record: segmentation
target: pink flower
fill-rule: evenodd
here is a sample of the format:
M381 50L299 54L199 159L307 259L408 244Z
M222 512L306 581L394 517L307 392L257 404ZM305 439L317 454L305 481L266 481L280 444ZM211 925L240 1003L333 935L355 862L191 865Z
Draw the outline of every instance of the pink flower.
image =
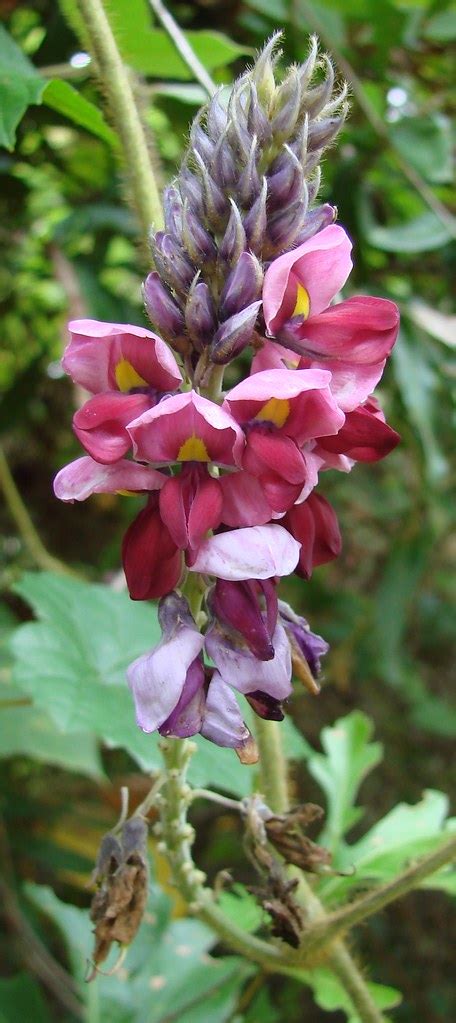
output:
M340 554L342 542L336 515L332 507L324 497L314 491L306 500L290 509L280 522L300 544L299 560L295 570L297 575L310 578L313 568L332 560Z
M117 461L130 449L131 441L126 429L129 422L158 402L163 394L178 387L183 379L174 357L164 342L149 330L129 325L103 323L92 320L76 320L69 324L71 339L64 353L63 366L75 381L95 395L74 415L73 425L76 435L89 454L98 461L106 464Z
M352 265L350 255L351 243L343 229L336 224L325 228L302 245L276 259L266 271L263 290L263 309L267 334L277 340L287 350L278 355L271 344L254 361L254 371L278 365L278 358L295 364L294 352L301 356L298 368L325 368L332 372L331 389L343 411L350 411L366 400L380 378L387 358L396 340L399 323L399 313L396 305L388 300L366 296L354 297L329 308L330 303L348 278Z
M248 475L258 480L272 513L284 513L306 488L307 493L315 486L321 461L309 451L302 451L303 445L317 436L337 433L344 421L344 415L338 407L329 388L330 374L323 370L292 371L282 368L257 373L245 379L228 393L223 406L242 425L246 435L246 444L241 465ZM229 479L224 483L225 495L229 499L230 483Z
M221 520L223 504L223 495L219 480L210 476L205 465L195 462L184 463L181 474L167 478L160 495L160 513L178 547L191 552L197 549L208 532L219 526Z
M239 464L244 446L244 437L242 431L233 417L215 403L201 396L193 391L170 397L129 424L128 431L133 443L135 457L159 465L165 465L182 462L212 463L231 467Z
M375 462L387 456L397 445L400 441L400 435L386 423L384 415L376 399L371 396L365 403L347 414L344 425L336 436L321 438L317 444L317 451L325 460L327 464L332 465L331 456L341 454L351 461Z
M240 581L250 579L268 579L274 576L284 576L290 574L298 563L300 546L287 530L280 525L272 524L238 529L213 535L203 542L191 567L192 571L231 581Z

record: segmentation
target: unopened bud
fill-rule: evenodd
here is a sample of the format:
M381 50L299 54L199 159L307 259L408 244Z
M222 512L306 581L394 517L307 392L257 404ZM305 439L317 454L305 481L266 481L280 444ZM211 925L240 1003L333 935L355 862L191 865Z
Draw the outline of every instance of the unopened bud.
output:
M263 279L263 274L260 263L252 253L243 252L234 268L228 276L220 298L220 313L223 321L244 309L259 297Z
M277 249L289 249L293 246L295 239L298 235L303 225L307 207L307 195L304 200L299 200L289 206L285 206L284 210L278 212L268 220L268 235L273 245Z
M214 148L214 144L202 128L199 122L199 117L193 123L190 134L190 151L193 155L201 157L205 163L209 163L212 159Z
M153 243L153 254L155 263L162 279L176 291L186 293L195 275L195 269L191 262L174 236L159 230L155 236Z
M300 110L300 100L299 77L297 68L292 67L288 76L278 89L274 101L274 115L271 126L274 139L276 141L289 139L292 135L296 125Z
M261 252L262 247L266 232L267 218L266 202L267 198L267 180L264 176L263 180L261 192L244 220L244 227L246 235L250 248L257 253Z
M300 245L321 230L335 222L337 218L337 208L328 204L324 204L308 212L305 217L303 226L295 242L296 246Z
M195 158L198 164L200 171L202 180L205 211L210 225L219 226L226 214L228 202L227 198L213 179L209 173L200 155L195 152Z
M283 148L284 150L274 163L268 178L268 205L269 209L283 208L287 205L303 198L303 192L305 188L304 175L302 165L291 148L285 144Z
M219 249L221 259L230 264L235 264L247 246L246 236L242 221L241 215L233 199L230 199L231 209L229 220Z
M257 161L257 140L254 136L251 146L246 166L242 172L238 180L237 190L243 205L248 207L256 199L261 189L261 184L256 165Z
M241 352L250 343L261 302L257 301L230 318L221 325L214 337L210 355L211 361L220 364L225 364Z
M259 56L252 71L252 79L256 87L259 100L264 108L268 112L275 96L276 89L274 75L274 67L282 52L276 48L282 36L282 32L278 31L272 37Z
M229 142L225 134L219 140L215 148L211 166L211 175L214 181L222 188L229 188L236 180L238 173L238 168Z
M225 131L227 123L227 114L219 99L220 93L216 93L208 105L206 120L207 131L211 139L216 143Z
M152 323L167 341L176 336L182 334L184 327L184 319L181 311L177 303L171 295L168 289L163 283L158 273L154 271L147 276L143 286L143 296L146 309Z
M249 87L250 93L247 120L247 127L252 136L256 136L261 145L270 142L272 135L271 124L262 107L259 101L256 87L254 82L250 80Z
M188 333L199 352L212 340L217 324L213 302L208 285L200 281L191 290L185 308L185 319Z
M177 188L173 186L169 186L164 190L163 197L164 218L166 231L180 239L182 228L182 198Z
M183 221L183 242L191 258L197 265L201 265L205 262L214 260L217 254L217 250L212 237L205 229L202 225L199 219L188 205L184 202Z
M311 118L315 117L324 107L330 98L334 87L334 72L329 56L325 55L321 58L326 72L324 80L317 86L309 90L304 90L301 97L300 114L307 112Z

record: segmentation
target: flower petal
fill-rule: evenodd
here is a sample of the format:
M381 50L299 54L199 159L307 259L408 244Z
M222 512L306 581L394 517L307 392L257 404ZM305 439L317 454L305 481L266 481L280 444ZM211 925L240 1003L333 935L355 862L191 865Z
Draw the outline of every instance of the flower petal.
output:
M350 255L352 244L343 228L338 225L330 225L290 252L278 257L266 271L263 290L263 310L268 334L273 337L280 329L284 322L292 317L295 309L299 283L309 295L310 315L315 316L326 308L347 280L352 266Z
M126 429L127 424L151 407L151 399L144 394L122 394L114 391L95 395L84 404L73 416L73 429L80 443L94 459L105 464L113 463L127 453L131 446L131 439Z
M212 676L206 700L201 729L201 733L205 738L222 747L236 748L249 739L250 733L243 720L235 697L229 686L223 681L219 673L215 671Z
M131 423L128 428L134 447L135 457L160 464L186 460L207 462L212 461L218 464L231 466L239 463L244 443L242 430L231 416L217 404L192 391L169 397Z
M180 578L182 567L182 557L167 528L161 519L157 505L157 498L151 498L147 507L143 509L129 527L123 539L122 550L123 566L131 598L135 600L146 600L161 597L174 589Z
M158 471L127 460L122 459L111 465L105 465L95 461L90 456L84 456L67 465L59 471L54 482L54 493L60 500L68 502L82 501L95 493L115 493L119 491L150 491L162 488L167 478Z
M107 323L89 319L78 319L68 323L71 339L65 351L62 362L64 368L74 381L94 394L109 390L123 390L121 374L119 378L119 365L127 364L133 387L136 373L143 383L160 391L174 390L182 382L182 376L174 356L164 341L151 331L141 327L128 324Z
M291 574L298 562L300 546L282 526L274 524L239 529L215 535L203 542L191 567L191 571L199 572L234 581L249 579L263 579Z
M213 661L223 680L244 694L260 690L279 701L288 697L291 692L291 656L289 642L284 628L279 622L273 634L274 658L269 660L260 660L246 648L233 642L232 636L218 626L213 626L207 631L205 645L207 652Z

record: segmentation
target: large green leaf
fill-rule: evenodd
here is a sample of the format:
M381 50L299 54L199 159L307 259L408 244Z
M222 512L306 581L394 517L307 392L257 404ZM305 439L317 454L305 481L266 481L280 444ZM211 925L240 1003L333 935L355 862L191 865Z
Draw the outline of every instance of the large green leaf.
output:
M335 877L325 882L322 890L326 901L337 902L346 898L352 889L375 881L383 883L393 879L409 862L438 848L456 827L456 820L447 820L448 800L444 793L428 790L416 805L400 804L373 826L367 834L355 844L344 847L338 860L338 867L349 872L347 876ZM428 877L421 887L441 889L455 894L456 870L446 866L435 874Z
M452 136L451 124L448 118L441 115L407 117L390 126L389 130L391 139L398 150L419 172L426 180L434 184L451 183L453 179Z
M378 223L375 218L368 197L361 192L358 201L358 205L361 223L367 240L372 247L391 252L416 253L431 251L438 249L452 240L453 234L432 211L427 211L412 219L398 224L386 225Z
M323 729L321 737L324 754L314 753L308 758L308 769L323 789L327 800L327 813L325 826L319 840L335 854L344 835L362 815L362 809L354 806L357 793L364 778L381 759L383 749L379 743L370 743L373 727L372 722L361 712L355 711L344 718L338 720L332 727Z
M31 63L4 28L0 24L0 145L10 150L14 148L17 126L29 105L40 103L46 84L45 80L40 77Z
M93 103L89 101L67 82L59 79L53 79L46 84L42 97L42 102L77 125L82 127L94 135L109 143L113 147L117 146L118 142L116 134L107 124L101 112Z
M132 699L126 683L126 668L130 662L159 642L160 633L154 605L131 602L127 594L115 592L108 587L81 582L46 573L25 574L16 590L32 605L40 621L25 624L18 629L11 643L15 657L14 682L21 690L31 696L36 707L51 718L58 731L67 736L89 731L109 746L125 748L145 771L157 771L162 765L156 735L145 735L136 727ZM190 779L197 785L210 785L240 795L247 795L252 789L254 769L241 765L233 751L217 747L198 736L196 742L198 750L191 763ZM288 725L295 751L304 747L304 740Z
M403 403L422 443L428 477L433 484L444 475L447 469L447 462L440 448L435 425L436 414L440 382L430 359L426 345L416 341L403 325L397 342L392 353L392 365Z
M29 105L43 103L71 121L112 145L117 143L116 135L108 125L100 111L67 82L56 79L49 81L44 79L4 28L0 25L0 144L10 150L14 149L17 127Z
M100 976L97 981L100 1018L109 1019L110 1023L169 1023L174 1022L195 1023L204 1018L214 1023L223 1023L230 1018L236 1004L242 983L252 972L253 968L236 957L213 958L207 954L217 939L207 927L195 920L169 920L169 911L163 905L163 895L153 890L150 908L127 955L125 966L128 982L118 975L108 978ZM26 885L26 892L31 901L53 920L61 932L68 949L76 978L81 982L92 945L91 926L87 912L61 902L50 889L34 885ZM91 990L81 983L81 994L86 1001L91 997Z

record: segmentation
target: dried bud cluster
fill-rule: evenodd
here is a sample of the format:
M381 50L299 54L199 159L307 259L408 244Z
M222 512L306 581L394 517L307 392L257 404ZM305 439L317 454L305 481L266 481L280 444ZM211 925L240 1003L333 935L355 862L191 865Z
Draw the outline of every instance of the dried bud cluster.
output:
M328 56L319 56L316 38L312 38L309 55L303 66L292 66L282 84L275 83L274 71L279 55L276 33L260 55L254 67L235 82L226 108L220 91L198 115L191 128L190 140L177 181L164 192L165 231L157 231L151 243L156 270L149 275L144 286L145 305L153 324L174 348L184 355L192 376L201 358L197 380L208 363L226 364L251 342L259 312L264 269L274 257L297 246L333 221L336 211L328 204L309 209L319 190L321 155L340 129L347 113L346 86L333 98L334 72ZM324 75L318 84L311 85L315 70L322 69Z

